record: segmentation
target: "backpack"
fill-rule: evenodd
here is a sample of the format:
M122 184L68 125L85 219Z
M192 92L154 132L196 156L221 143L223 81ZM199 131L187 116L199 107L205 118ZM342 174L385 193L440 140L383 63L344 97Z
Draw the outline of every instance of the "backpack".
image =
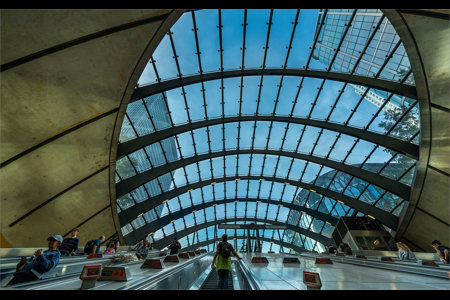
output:
M87 242L84 248L84 253L86 254L90 254L90 253L92 250L96 240L91 240Z
M225 242L222 243L221 255L223 258L227 258L231 256L232 248L232 247L229 243Z

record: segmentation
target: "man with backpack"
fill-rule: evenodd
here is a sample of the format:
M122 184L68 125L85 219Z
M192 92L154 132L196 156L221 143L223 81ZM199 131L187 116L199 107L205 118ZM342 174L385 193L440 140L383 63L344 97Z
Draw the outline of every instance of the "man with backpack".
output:
M218 289L227 289L228 285L228 278L231 271L231 253L240 260L241 258L236 252L230 243L227 242L228 238L227 233L222 236L222 242L219 243L217 247L216 252L213 259L211 267L217 269L219 279L218 284ZM217 258L217 265L215 263Z
M91 240L87 242L84 248L84 253L88 255L91 254L98 254L100 253L100 249L101 243L105 241L105 236L101 235L97 240Z

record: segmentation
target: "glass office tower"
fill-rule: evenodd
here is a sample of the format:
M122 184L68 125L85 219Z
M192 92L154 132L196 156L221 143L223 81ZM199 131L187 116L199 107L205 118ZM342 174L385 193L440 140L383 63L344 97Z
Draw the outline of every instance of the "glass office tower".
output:
M351 73L354 63L361 53L369 37L368 32L376 26L378 21L375 17L383 15L381 11L374 9L357 10L353 20L353 25L349 29L343 42L339 47L340 42L350 21L353 11L349 9L342 9L338 10L328 10L313 53L313 58L320 61L329 68L331 63L331 71L347 73ZM396 80L403 78L410 67L408 57L393 27L385 17L358 66L357 75L373 77L382 67L386 57L395 52L394 60L383 68L385 79ZM400 95L393 95L382 109L387 112L392 112L411 104L413 100ZM371 90L363 98L379 108L388 99L388 93L376 90L375 92ZM358 85L350 84L358 95L363 95L367 88ZM315 36L319 29L319 25L324 17L324 13L322 9L318 15ZM409 76L405 82L407 84L413 84L413 77ZM331 61L338 51L334 62Z
M356 198L363 202L368 203L387 211L392 211L394 206L398 202L390 197L385 197L386 193L385 190L358 180L347 174L333 170L318 177L315 181L316 186L327 187L331 190L339 192ZM331 201L322 195L306 189L302 189L295 197L293 203L300 206L318 211L325 214L329 214L338 218L341 216L364 215L336 201ZM327 224L299 211L292 210L288 218L288 224L300 224L300 227L307 228L312 231L318 233L331 237L331 226L326 226ZM285 231L286 240L293 240L293 244L299 245L303 245L298 236L296 237L294 232L287 230ZM380 163L368 163L364 165L364 169L369 171L376 172L384 165ZM399 164L392 164L389 171L398 174L404 173L404 168ZM329 246L318 243L319 252L327 250L322 246Z
M144 98L141 102L135 102L128 105L119 141L122 142L160 130L171 127L171 122L165 101L165 95L161 93ZM178 156L175 139L176 138L172 137L146 147L137 152L119 159L116 162L116 183L123 180L154 167L178 160ZM118 207L118 211L124 210L140 202L149 201L153 196L170 190L172 183L172 173L168 173L139 187L123 196L117 199ZM128 224L122 228L122 232L125 233L145 225L144 218L138 218L131 223L132 227ZM154 210L152 210L152 214L160 214L165 206L159 206ZM145 216L152 219L157 217L155 216Z

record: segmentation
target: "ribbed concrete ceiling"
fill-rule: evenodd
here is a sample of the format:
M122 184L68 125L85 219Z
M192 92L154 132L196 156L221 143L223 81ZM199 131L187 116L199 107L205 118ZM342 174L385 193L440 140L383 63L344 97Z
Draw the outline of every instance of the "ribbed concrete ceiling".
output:
M98 237L101 233L108 237L116 232L109 185L110 150L113 143L115 124L122 102L134 85L133 78L142 72L141 58L157 44L172 20L176 19L170 10L1 10L2 29L1 124L1 160L2 206L1 217L2 241L14 247L30 247L42 245L49 234L67 235L73 227L79 227L81 242Z

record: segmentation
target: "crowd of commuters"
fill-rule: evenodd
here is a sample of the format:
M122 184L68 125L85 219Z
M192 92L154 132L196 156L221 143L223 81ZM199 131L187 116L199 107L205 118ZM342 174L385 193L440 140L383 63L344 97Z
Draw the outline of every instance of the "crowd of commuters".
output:
M8 282L6 286L38 280L45 276L57 266L61 257L80 255L99 254L101 245L105 240L105 236L101 236L97 239L89 241L84 248L82 253L79 252L79 239L77 236L80 231L78 228L73 228L69 237L63 239L62 235L54 235L47 238L48 245L48 249L39 249L35 251L31 257L22 256L19 262L16 266L16 271L12 274L12 278ZM117 234L108 241L106 250L102 253L116 253L119 246L119 240Z

